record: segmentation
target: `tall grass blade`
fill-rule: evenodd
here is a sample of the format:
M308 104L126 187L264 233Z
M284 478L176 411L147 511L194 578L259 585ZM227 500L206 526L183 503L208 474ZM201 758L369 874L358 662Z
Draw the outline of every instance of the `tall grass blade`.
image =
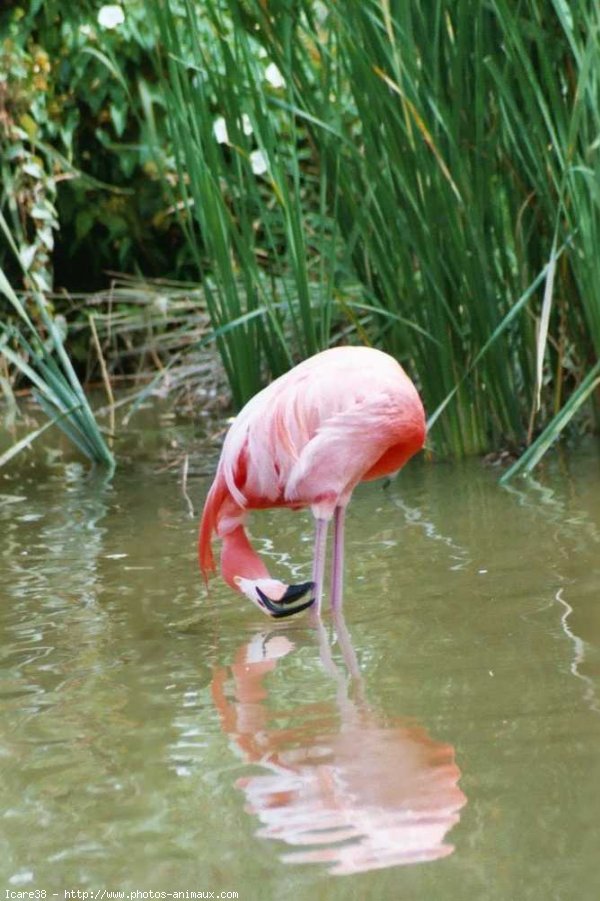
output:
M47 309L45 302L37 290L32 291L38 315L48 335L45 341L1 269L0 270L0 292L7 298L22 323L20 331L0 323L0 352L30 380L37 389L39 401L50 419L58 425L75 445L91 460L102 465L112 472L115 466L114 458L99 429L85 394L63 345L63 339ZM5 220L0 212L0 226L14 251L18 253ZM9 343L12 337L14 345L19 346L25 355L19 354Z
M560 437L560 434L580 408L600 385L600 360L592 369L570 397L561 410L538 437L521 456L503 475L500 480L500 484L506 484L518 474L525 475L529 474L556 440Z

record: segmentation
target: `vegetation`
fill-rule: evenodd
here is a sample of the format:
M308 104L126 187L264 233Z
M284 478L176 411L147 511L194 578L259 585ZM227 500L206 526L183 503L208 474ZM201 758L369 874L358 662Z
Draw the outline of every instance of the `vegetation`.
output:
M51 284L89 291L106 285L104 270L143 271L146 276L192 275L193 260L168 210L168 193L159 176L145 134L138 85L155 81L156 30L142 0L128 0L126 14L112 19L100 0L83 0L73 5L54 0L34 1L3 4L0 13L0 146L2 186L0 204L20 248L33 259L31 269L43 274L47 290ZM10 271L13 262L5 252L0 261ZM39 235L42 222L52 227L52 234ZM109 60L119 59L118 77ZM39 207L45 203L44 218Z
M65 349L61 332L47 308L45 300L34 286L32 292L40 322L44 328L45 336L32 319L5 276L0 268L0 294L4 295L16 315L19 327L0 322L0 351L32 384L36 398L52 424L56 423L79 450L92 461L113 471L115 463L112 453L99 429L84 392ZM0 463L5 463L42 432L42 427L0 457ZM4 217L0 213L0 227L17 257L19 253L14 245ZM26 274L32 284L34 279Z
M430 414L430 443L438 453L455 457L505 448L524 456L506 475L531 468L564 427L598 400L600 335L600 10L594 0L511 3L506 0L416 0L412 3L372 0L342 4L330 0L269 4L256 0L137 0L117 9L115 28L82 24L98 20L100 4L91 2L68 13L51 8L43 26L39 4L28 12L29 42L10 37L9 50L25 61L36 58L36 41L59 42L68 71L48 69L46 87L32 88L31 75L22 75L25 95L39 97L33 135L11 106L11 179L37 186L48 216L12 214L13 235L42 275L52 264L52 234L58 225L75 247L94 242L99 266L133 268L174 277L196 274L236 405L298 359L339 340L368 341L394 353L417 380ZM130 212L117 224L105 215L109 205ZM51 172L66 172L67 159L71 175L57 191ZM84 155L91 133L100 152ZM61 111L51 105L51 98L66 97ZM1 203L10 206L14 192L5 190ZM98 89L89 102L90 78Z

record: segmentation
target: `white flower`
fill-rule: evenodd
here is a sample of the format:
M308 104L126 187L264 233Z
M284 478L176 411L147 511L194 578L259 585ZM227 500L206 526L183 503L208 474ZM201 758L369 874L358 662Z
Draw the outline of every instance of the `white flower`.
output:
M242 130L245 135L251 135L253 131L252 126L250 119L248 115L244 113L242 116Z
M256 150L250 153L250 161L252 170L255 175L261 175L265 173L268 168L266 160L261 150Z
M169 307L169 300L168 296L164 295L157 295L154 299L153 304L159 313L164 316L166 315Z
M114 4L102 6L98 13L97 20L99 25L107 29L114 29L123 23L125 19L124 13L121 6Z
M228 144L229 140L226 121L223 117L218 117L213 124L213 133L216 141L220 144Z
M274 88L280 88L285 86L285 81L280 71L275 63L270 63L265 70L265 78Z

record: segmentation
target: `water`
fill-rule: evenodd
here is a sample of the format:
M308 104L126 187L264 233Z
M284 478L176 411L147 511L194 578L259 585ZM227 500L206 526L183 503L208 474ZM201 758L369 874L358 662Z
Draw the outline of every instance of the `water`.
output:
M315 628L305 615L275 624L216 580L207 599L195 565L196 520L190 517L174 465L182 448L191 447L195 472L210 472L215 455L174 421L157 419L132 433L114 482L107 486L77 461L44 450L0 475L0 644L2 655L0 890L95 891L237 892L240 899L282 898L533 899L594 899L600 898L599 853L600 623L599 591L600 505L599 455L594 447L552 465L539 481L511 492L498 488L496 472L474 462L459 466L411 464L385 492L378 483L359 488L348 515L345 619ZM296 578L307 578L313 535L309 516L281 511L257 514L252 529L279 574L292 564ZM187 485L198 508L208 483L199 473Z

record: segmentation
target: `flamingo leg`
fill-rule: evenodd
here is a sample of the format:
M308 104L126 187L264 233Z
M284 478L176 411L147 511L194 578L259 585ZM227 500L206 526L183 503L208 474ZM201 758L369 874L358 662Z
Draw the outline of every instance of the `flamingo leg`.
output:
M344 556L344 534L345 514L346 510L344 506L336 506L334 513L334 540L332 568L331 608L333 612L341 610L343 598L343 578Z
M327 535L329 520L327 519L316 518L316 525L312 577L314 588L314 593L315 603L313 608L317 616L320 617L323 591L326 550Z

